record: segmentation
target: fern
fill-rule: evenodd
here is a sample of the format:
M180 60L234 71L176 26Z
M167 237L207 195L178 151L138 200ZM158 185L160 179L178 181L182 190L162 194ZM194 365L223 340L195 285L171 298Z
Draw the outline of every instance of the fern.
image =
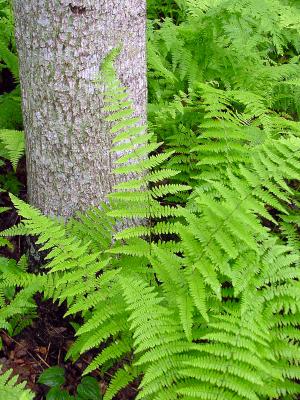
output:
M22 128L21 102L20 89L18 82L19 75L18 66L18 59L16 53L14 34L14 24L11 3L6 0L1 2L0 9L0 72L4 69L8 69L12 75L16 83L16 87L9 93L4 93L0 95L0 129L18 129Z
M4 400L17 400L15 399L22 400L31 400L35 399L33 394L30 390L26 389L25 388L25 382L17 384L17 380L18 378L19 377L15 376L11 378L10 377L12 371L8 369L4 374L0 375L0 398Z
M145 135L145 127L141 125L138 118L132 118L134 111L131 103L128 99L128 95L117 78L111 65L111 61L115 54L111 54L104 63L102 67L102 79L106 85L105 106L104 111L109 113L107 121L112 123L111 130L114 146L112 151L117 154L115 174L124 175L133 174L132 179L121 183L114 188L114 192L108 196L114 208L109 214L116 218L128 218L134 220L150 219L151 221L160 222L160 232L164 232L164 219L169 216L176 217L178 213L176 209L157 201L163 199L169 195L176 195L190 190L190 186L179 184L161 184L160 179L165 181L176 174L174 170L159 168L163 163L172 156L172 152L165 153L160 151L161 143L154 142L152 133ZM117 235L118 239L140 236L152 236L152 227L148 225L143 228L129 228ZM165 233L169 232L167 224ZM137 180L135 174L139 174Z
M133 381L141 382L136 399L161 400L186 399L241 400L294 399L299 393L300 360L298 327L300 323L298 212L299 150L299 122L288 119L297 94L289 92L286 105L280 99L287 87L296 87L294 80L299 68L295 55L298 37L298 12L276 1L177 1L176 15L153 23L151 28L150 73L158 79L150 84L150 106L151 130L147 131L135 113L127 92L118 79L113 67L114 52L105 60L101 73L101 85L105 84L105 110L111 129L116 174L121 178L109 197L110 203L77 216L68 223L46 216L12 196L12 200L21 218L21 224L2 232L3 236L29 234L38 236L38 243L48 252L46 265L39 275L30 274L20 265L4 260L1 269L1 325L10 330L10 316L29 312L22 304L29 305L35 290L68 305L67 315L81 314L83 322L76 332L77 339L67 354L73 359L92 348L99 351L86 370L86 374L99 368L103 373L116 364L116 371L105 394L105 400L111 400L121 388ZM293 43L294 49L285 64L280 61L283 49ZM7 301L5 289L18 286L18 293Z
M0 132L0 140L4 148L4 154L2 155L6 158L12 163L14 170L16 170L18 162L24 153L25 144L24 143L24 133L21 131L16 131L12 130L2 129Z

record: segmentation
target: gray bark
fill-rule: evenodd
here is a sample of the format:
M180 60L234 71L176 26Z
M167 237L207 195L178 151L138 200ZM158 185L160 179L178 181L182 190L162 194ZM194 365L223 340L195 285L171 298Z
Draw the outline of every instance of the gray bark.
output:
M118 76L127 87L134 102L137 113L146 119L146 73L145 48L146 0L14 0L14 7L16 23L16 39L19 56L24 122L26 137L28 185L29 202L48 215L57 215L68 217L78 210L83 210L104 200L116 182L116 178L112 173L111 141L107 125L103 121L101 94L93 83L103 59L111 49L121 44L123 48L117 62Z

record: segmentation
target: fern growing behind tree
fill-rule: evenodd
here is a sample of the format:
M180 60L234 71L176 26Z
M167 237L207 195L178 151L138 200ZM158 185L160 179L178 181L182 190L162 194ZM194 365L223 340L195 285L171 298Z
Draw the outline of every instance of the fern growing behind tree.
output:
M42 290L46 296L68 304L68 315L80 313L86 322L76 331L77 339L67 355L74 359L89 349L108 343L84 372L88 373L97 368L107 369L113 362L121 362L103 399L110 400L123 387L141 376L139 399L184 399L197 398L248 399L291 398L299 392L299 358L297 325L300 314L297 306L299 298L299 252L262 223L262 218L275 225L277 221L268 210L272 209L283 215L288 215L288 205L295 200L295 192L286 182L295 180L299 175L299 157L300 139L294 134L276 138L266 136L263 142L244 144L244 162L235 158L219 173L215 163L204 163L205 168L185 206L168 204L168 197L192 190L188 187L164 183L178 171L166 170L160 165L173 155L161 152L148 158L143 157L149 147L156 150L161 145L152 141L144 143L139 140L143 128L133 129L127 101L124 97L124 91L114 74L110 61L102 67L107 86L107 111L114 110L108 118L114 121L112 132L121 130L116 139L115 151L125 147L128 153L117 162L116 173L127 173L129 158L136 160L135 170L143 173L145 182L133 179L119 185L109 208L92 211L66 224L50 219L19 200L12 198L22 218L21 225L2 234L37 234L43 250L50 250L45 273L37 276L20 269L16 264L2 267L2 288L14 286L16 279L21 290L1 311L2 326L9 329L11 315L27 312L21 305L31 304L32 294ZM112 226L120 226L115 219L141 218L140 225L115 233ZM200 156L201 144L192 150ZM150 218L151 224L143 225L145 217ZM218 93L213 90L214 101L218 100ZM151 181L162 184L151 187ZM146 189L139 190L143 182ZM237 130L241 119L237 118Z
M109 203L77 215L67 223L48 217L16 198L12 198L21 218L21 224L3 232L2 236L35 235L48 255L44 270L38 275L27 272L24 262L1 260L1 300L0 321L2 328L12 331L17 318L34 310L33 294L43 292L45 297L68 305L67 315L82 316L83 322L76 332L77 339L66 356L74 360L91 348L98 352L84 373L99 369L105 372L115 365L115 371L103 400L112 400L121 388L136 380L140 383L136 399L155 400L191 399L238 400L296 399L300 392L299 311L299 209L300 143L297 104L298 45L299 41L299 9L284 1L177 1L171 13L165 1L161 6L151 5L151 11L156 20L149 27L150 127L148 131L132 117L134 111L125 89L114 72L112 55L103 65L101 78L106 85L105 106L114 139L113 153L120 155L115 166L115 173L133 177L116 186L109 197ZM13 297L7 299L7 288L18 287ZM248 40L240 31L243 27L249 34ZM133 219L135 224L128 227L128 219Z

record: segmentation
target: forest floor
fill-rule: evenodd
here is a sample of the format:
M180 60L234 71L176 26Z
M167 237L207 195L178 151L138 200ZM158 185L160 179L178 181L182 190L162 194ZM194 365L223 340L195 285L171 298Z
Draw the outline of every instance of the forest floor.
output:
M5 330L0 330L0 337L2 341L2 347L0 351L0 364L3 372L9 369L13 369L13 374L19 374L19 381L27 380L27 387L36 393L36 400L46 399L46 395L49 388L37 382L40 375L44 370L52 366L59 366L65 369L66 382L63 387L71 394L75 394L77 386L80 382L82 373L95 355L93 351L86 353L74 363L65 360L66 353L75 339L74 330L68 320L62 317L66 310L64 305L58 306L49 300L44 301L39 294L34 297L37 304L37 315L32 323L15 336L10 336ZM7 229L18 222L18 217L6 192L0 192L0 207L12 207L9 211L0 214L0 231ZM11 238L12 248L0 248L0 255L18 260L22 254L26 254L27 250L24 238ZM17 177L20 184L18 196L26 201L26 176L25 159L18 164ZM115 400L130 400L136 398L137 384L133 384L119 393ZM101 392L105 393L112 371L102 374L98 370L91 374L98 379ZM10 168L8 164L0 168L0 176L4 176L10 173Z

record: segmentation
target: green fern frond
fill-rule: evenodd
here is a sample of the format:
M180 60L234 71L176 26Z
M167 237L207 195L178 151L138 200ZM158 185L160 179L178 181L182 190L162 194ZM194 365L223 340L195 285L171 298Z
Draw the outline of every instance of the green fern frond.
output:
M34 395L29 389L25 389L25 386L26 382L21 383L17 384L17 382L18 376L10 377L13 370L9 370L4 373L0 375L0 388L1 398L4 400L4 399L9 400L33 400L34 396Z
M134 381L138 374L136 370L133 368L127 365L117 371L117 372L114 376L103 398L105 400L112 400L117 393L123 388L127 386L130 382Z
M24 153L25 146L24 139L24 132L20 131L10 130L4 129L0 129L0 140L2 143L6 152L7 152L6 158L12 163L14 170L16 170L18 162Z

